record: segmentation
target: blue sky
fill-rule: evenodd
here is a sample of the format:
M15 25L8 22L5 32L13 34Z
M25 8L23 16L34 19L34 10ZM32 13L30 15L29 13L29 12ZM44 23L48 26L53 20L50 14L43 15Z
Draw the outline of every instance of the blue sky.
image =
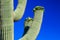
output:
M35 39L38 40L60 40L60 0L27 0L27 5L23 16L22 19L16 22L14 22L14 36L15 40L19 40L17 39L21 38L22 35L24 30L23 31L24 27L24 22L25 18L30 17L34 18L33 17L33 11L32 11L35 6L43 6L45 9L43 18L43 22L42 23L40 32L37 38ZM14 11L16 8L17 4L17 0L14 0Z

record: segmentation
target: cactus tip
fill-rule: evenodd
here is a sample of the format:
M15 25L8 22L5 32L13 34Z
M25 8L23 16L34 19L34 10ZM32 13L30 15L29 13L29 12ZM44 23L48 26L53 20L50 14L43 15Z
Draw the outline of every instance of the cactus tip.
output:
M36 6L33 10L34 13L36 10L44 10L44 7L40 6Z

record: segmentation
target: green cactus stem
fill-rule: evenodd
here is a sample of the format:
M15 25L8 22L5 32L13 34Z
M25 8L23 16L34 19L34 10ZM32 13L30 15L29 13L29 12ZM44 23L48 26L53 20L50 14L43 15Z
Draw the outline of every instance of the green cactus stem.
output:
M36 38L39 32L41 27L42 21L43 16L44 8L40 6L36 6L38 7L35 7L33 11L34 13L34 19L30 18L30 17L25 20L25 30L23 31L25 31L22 38L18 40L36 40Z
M0 0L0 40L14 40L14 20L22 19L20 18L23 16L25 8L27 1L25 0L18 0L18 5L16 10L14 12L13 9L13 0Z

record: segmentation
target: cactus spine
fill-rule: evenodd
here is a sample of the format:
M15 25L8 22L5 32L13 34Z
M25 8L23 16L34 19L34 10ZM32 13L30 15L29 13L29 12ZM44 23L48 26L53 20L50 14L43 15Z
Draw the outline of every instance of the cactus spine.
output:
M14 40L14 22L13 24L14 20L22 19L21 18L23 15L25 9L26 3L28 1L24 0L18 0L18 5L16 10L14 12L13 9L13 0L0 0L0 40Z

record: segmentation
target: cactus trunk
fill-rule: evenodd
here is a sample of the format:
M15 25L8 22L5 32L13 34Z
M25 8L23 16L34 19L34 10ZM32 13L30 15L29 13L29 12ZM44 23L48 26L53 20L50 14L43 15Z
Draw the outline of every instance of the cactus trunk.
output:
M13 29L13 19L12 15L13 9L13 4L12 6L13 1L11 0L0 0L1 4L0 2L0 16L1 20L0 18L1 22L0 20L1 24L0 28L1 26L1 28L0 32L1 30L1 35L0 33L1 36L0 37L3 37L1 38L0 39L3 40L14 40L13 35L14 37L13 32L14 32Z

